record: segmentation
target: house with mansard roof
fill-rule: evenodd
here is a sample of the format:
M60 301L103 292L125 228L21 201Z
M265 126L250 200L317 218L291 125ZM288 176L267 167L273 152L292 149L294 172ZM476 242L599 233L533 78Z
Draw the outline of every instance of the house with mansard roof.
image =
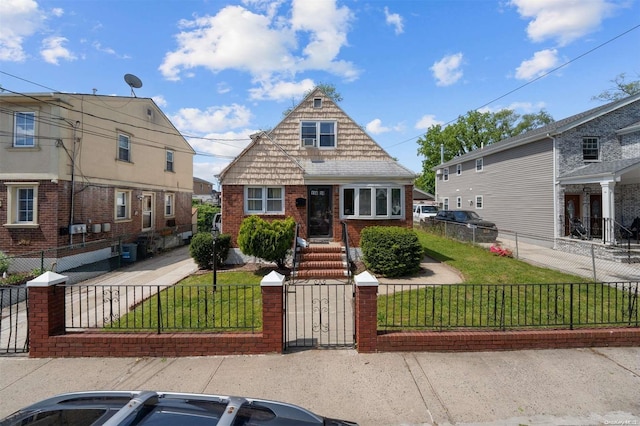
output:
M224 232L232 235L232 246L237 247L237 235L242 220L249 215L259 215L267 220L292 217L299 226L299 235L309 241L342 242L345 229L350 247L359 247L361 230L367 226L382 225L412 227L412 192L415 173L401 165L385 151L328 96L317 87L273 129L253 135L250 145L221 172L219 178L222 193L221 212Z
M589 110L459 156L436 167L436 198L442 209L472 209L481 216L496 223L499 229L518 232L523 235L554 241L556 245L570 239L574 220L579 219L586 230L586 239L606 245L615 244L627 231L636 218L640 216L640 93Z

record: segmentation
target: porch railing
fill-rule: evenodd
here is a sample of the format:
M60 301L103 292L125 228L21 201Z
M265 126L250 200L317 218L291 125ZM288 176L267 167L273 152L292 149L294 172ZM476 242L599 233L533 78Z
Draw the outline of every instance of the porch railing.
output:
M619 282L609 283L520 284L473 284L451 285L407 284L380 284L378 299L378 330L406 329L415 330L488 329L493 330L550 328L555 329L567 329L597 327L640 327L640 319L638 308L638 282Z
M67 310L66 331L78 331L90 329L98 329L102 331L139 331L160 333L170 331L240 331L255 332L261 329L261 294L259 285L225 284L217 284L215 291L211 285L179 285L170 287L153 285L64 285Z
M353 280L353 273L354 267L351 255L351 252L349 242L348 227L346 222L342 221L341 226L342 240L344 245L346 257L346 261L349 275L349 280Z

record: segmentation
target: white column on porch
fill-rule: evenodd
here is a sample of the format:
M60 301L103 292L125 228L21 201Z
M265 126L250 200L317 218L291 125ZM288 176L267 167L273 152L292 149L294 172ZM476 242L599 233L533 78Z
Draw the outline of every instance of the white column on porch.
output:
M614 198L615 190L614 192L615 182L613 181L607 181L605 182L600 182L602 190L602 215L604 222L603 227L605 238L605 244L615 244L615 207Z

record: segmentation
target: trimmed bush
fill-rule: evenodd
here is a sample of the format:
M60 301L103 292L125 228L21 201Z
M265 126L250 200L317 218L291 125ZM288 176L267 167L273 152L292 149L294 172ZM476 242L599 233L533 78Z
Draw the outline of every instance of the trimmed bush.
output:
M213 269L213 238L210 232L200 232L193 236L190 246L190 254L200 269ZM220 266L224 265L229 253L231 238L229 234L221 234L218 238L216 243L217 265Z
M284 269L286 265L286 258L288 253L292 246L293 240L295 233L295 221L290 217L283 220L273 220L269 222L257 216L253 215L244 219L240 227L238 237L238 246L245 255L255 256L269 262L275 262L279 269Z
M413 230L401 227L370 226L362 230L360 243L365 266L373 272L388 277L398 277L412 274L418 271L424 255L422 247L419 242L417 234Z

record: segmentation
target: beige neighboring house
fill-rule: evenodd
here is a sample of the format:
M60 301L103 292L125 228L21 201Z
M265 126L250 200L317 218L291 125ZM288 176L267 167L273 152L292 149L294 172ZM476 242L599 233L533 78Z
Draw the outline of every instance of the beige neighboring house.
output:
M344 243L343 230L347 230L349 247L359 247L362 228L375 225L412 227L412 193L415 173L399 164L386 152L356 123L317 87L277 125L270 131L253 135L251 144L219 175L222 191L222 220L224 232L231 235L233 247L237 247L236 237L242 220L249 215L259 215L267 220L292 217L300 227L300 236L312 242L318 240Z
M193 161L194 151L152 99L145 98L59 93L32 93L24 95L0 94L0 251L15 255L74 244L121 238L125 242L145 238L152 245L155 235L174 236L177 243L191 236L191 201L193 189ZM111 256L111 251L105 249L98 253L82 254L66 252L68 263L78 264ZM59 271L64 260L54 254L50 261L57 264Z

